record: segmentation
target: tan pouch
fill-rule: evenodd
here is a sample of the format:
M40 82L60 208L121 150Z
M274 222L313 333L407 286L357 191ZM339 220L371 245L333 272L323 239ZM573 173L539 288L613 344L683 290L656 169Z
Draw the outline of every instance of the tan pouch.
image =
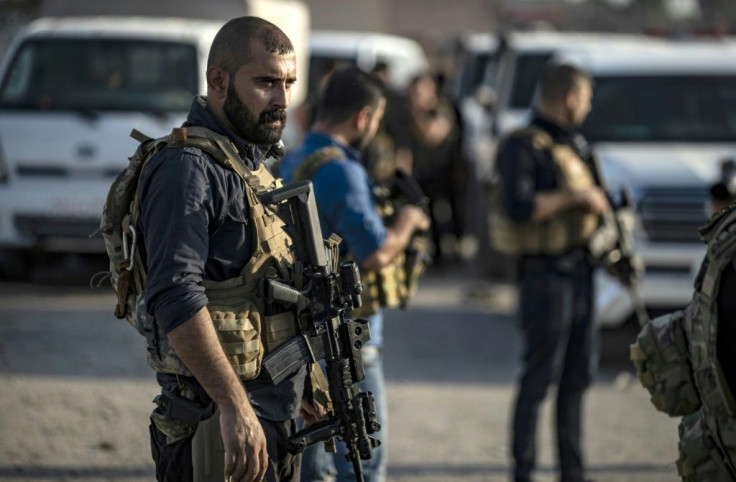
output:
M261 364L264 354L264 347L261 339L262 327L262 319L255 303L245 300L237 308L227 307L219 307L215 305L208 306L213 323L222 347L235 371L244 380L249 380L257 377L261 369Z

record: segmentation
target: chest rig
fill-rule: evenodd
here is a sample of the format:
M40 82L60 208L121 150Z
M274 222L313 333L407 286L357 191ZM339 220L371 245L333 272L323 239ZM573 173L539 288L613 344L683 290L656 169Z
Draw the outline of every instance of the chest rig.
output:
M736 480L736 405L731 388L727 383L717 355L718 323L734 323L736 320L719 320L717 305L721 275L736 255L736 209L732 207L712 219L700 232L707 244L707 253L696 281L694 295L686 309L656 318L645 325L631 349L631 355L642 383L649 390L655 407L671 416L683 416L679 429L679 459L677 465L679 475L686 481L710 481L715 482Z
M294 281L293 243L285 229L285 224L271 207L260 203L259 195L280 187L263 163L255 170L249 169L240 158L236 148L227 138L203 127L187 127L173 130L171 135L156 141L164 143L166 147L195 147L207 153L219 164L236 172L243 180L244 194L248 209L249 222L253 229L254 253L236 277L222 281L201 280L208 300L207 307L222 347L236 373L244 380L254 379L260 373L263 356L276 349L299 332L296 315L291 311L268 315L264 301L257 295L261 279L272 278ZM143 331L149 343L148 356L149 365L158 372L191 376L191 372L187 369L168 342L166 335L159 332L154 320L140 306L135 315L138 329ZM133 270L136 286L145 287L145 267L142 262ZM136 226L139 199L136 193L131 214L131 225Z
M388 265L378 271L368 271L360 268L360 277L363 284L363 290L361 294L362 306L352 311L350 316L357 317L364 317L375 313L382 307L396 307L405 306L415 290L410 289L406 268L406 253L400 251ZM294 180L311 180L319 169L330 162L345 162L342 150L336 147L325 147L314 152L301 163L293 173ZM396 207L387 196L380 196L373 194L378 214L385 223L395 215ZM352 255L348 254L345 260L352 260ZM421 272L414 277L418 279Z
M506 215L501 198L503 187L497 174L491 190L491 211L490 218L491 240L495 248L502 253L516 256L540 254L553 255L560 254L573 247L586 246L599 224L599 219L596 215L588 213L579 207L564 211L547 220L540 222L514 222ZM595 186L594 178L589 168L568 145L555 143L550 135L539 128L529 127L512 132L510 138L528 138L535 150L549 152L554 162L557 176L557 185L560 190L582 190Z

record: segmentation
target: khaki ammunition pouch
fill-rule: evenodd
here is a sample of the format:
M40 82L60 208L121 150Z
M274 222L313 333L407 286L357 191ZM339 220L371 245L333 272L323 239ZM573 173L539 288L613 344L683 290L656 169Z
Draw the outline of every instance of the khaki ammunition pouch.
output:
M513 256L546 254L551 255L561 254L574 247L586 246L599 225L599 217L580 208L572 208L542 222L515 222L508 217L501 200L503 187L497 175L491 186L490 200L491 206L490 215L491 242L499 252ZM529 138L533 147L538 150L549 152L557 167L558 190L584 190L596 184L589 168L569 146L555 143L551 136L540 129L533 127L528 127L514 132L511 137Z
M724 456L714 435L706 423L706 418L700 410L693 414L683 418L679 426L679 458L677 462L678 473L685 482L728 482L736 480L736 474Z
M683 329L684 311L679 311L651 320L641 331L636 342L630 348L630 355L641 383L650 393L652 402L657 409L671 416L679 416L691 414L700 407L700 402L693 379L692 368L689 361L687 341Z
M404 307L415 293L418 285L418 280L426 268L424 262L412 263L409 256L415 256L415 250L420 256L427 252L426 240L416 235L406 251L398 254L390 263L379 271L367 271L360 268L360 273L363 289L361 296L362 306L350 312L350 317L359 318L374 314L382 307ZM294 180L311 180L320 168L333 161L344 162L344 153L338 147L325 147L314 152L301 163L293 173ZM395 208L391 202L381 200L374 196L377 204L377 211L384 223L395 215ZM352 256L347 256L344 260L353 260Z

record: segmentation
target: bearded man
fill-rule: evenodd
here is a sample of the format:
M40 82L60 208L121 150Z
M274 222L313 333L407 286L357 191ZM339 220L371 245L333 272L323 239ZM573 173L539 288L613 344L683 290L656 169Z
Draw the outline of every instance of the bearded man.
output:
M239 17L224 24L211 45L206 75L208 96L195 98L185 124L172 132L173 141L146 161L138 187L137 231L147 276L137 316L155 320L148 337L148 356L162 390L151 418L150 434L158 481L290 481L299 479L299 457L287 453L286 440L295 430L295 419L300 412L305 382L306 365L276 385L260 374L260 359L276 346L271 325L257 297L257 286L265 265L279 274L292 272L291 244L281 222L261 205L257 193L276 184L263 163L281 136L296 74L295 50L287 36L275 25L256 17ZM227 162L218 161L212 152L190 142L195 135L222 150ZM277 329L295 336L297 327L286 324ZM280 320L293 321L285 312Z

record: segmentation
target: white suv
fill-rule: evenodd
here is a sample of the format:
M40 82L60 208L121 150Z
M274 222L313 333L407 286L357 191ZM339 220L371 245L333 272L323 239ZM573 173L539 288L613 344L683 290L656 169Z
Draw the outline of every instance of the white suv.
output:
M728 42L665 42L655 45L635 45L625 48L592 50L583 55L573 53L561 56L557 61L577 63L592 75L595 82L593 108L581 131L593 145L609 186L614 193L624 186L630 190L637 205L638 223L636 234L636 249L646 264L646 273L641 285L642 296L649 310L681 308L691 299L693 278L705 252L697 230L709 218L709 201L708 186L718 180L720 161L736 155L736 46ZM623 288L604 275L600 275L596 305L598 319L603 325L616 326L627 320L633 312L630 298Z

